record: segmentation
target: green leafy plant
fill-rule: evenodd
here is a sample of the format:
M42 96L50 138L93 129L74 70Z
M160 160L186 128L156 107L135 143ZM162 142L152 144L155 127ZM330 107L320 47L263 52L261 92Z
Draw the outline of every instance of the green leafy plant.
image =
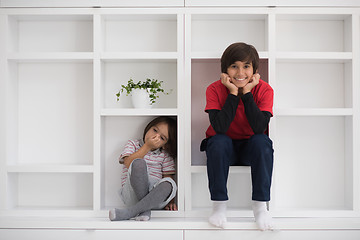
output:
M126 92L127 97L131 93L133 89L144 89L148 91L150 99L150 103L151 105L155 103L157 98L159 98L158 93L162 93L167 95L170 93L165 92L165 91L162 87L162 85L163 81L160 81L156 79L151 79L147 78L145 82L140 81L136 83L131 79L127 82L127 85L121 85L121 88L117 94L116 92L117 100L118 101L119 101L120 95L125 92Z

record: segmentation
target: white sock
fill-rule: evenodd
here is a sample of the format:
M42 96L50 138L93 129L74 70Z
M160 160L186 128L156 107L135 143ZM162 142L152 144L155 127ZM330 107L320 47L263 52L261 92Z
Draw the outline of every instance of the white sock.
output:
M266 202L254 201L252 206L254 214L255 220L259 229L263 231L267 230L271 230L273 229L272 218L268 210L267 211L267 206Z
M224 228L225 225L227 221L226 217L226 213L227 205L226 206L227 201L213 201L213 210L212 214L209 218L209 222L214 226Z
M138 221L149 221L151 217L151 210L144 212L135 217L135 220Z

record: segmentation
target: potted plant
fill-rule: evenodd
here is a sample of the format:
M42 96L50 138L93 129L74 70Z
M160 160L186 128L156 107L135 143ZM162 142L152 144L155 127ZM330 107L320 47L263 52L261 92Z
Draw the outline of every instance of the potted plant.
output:
M159 98L158 93L168 94L170 93L166 93L162 86L163 81L160 81L156 79L151 79L147 78L145 82L140 81L136 83L130 78L130 79L127 83L127 85L121 85L121 89L116 93L117 101L121 100L120 99L120 95L124 92L126 92L127 97L130 93L132 96L132 101L135 108L151 108L154 103L155 103L157 98Z

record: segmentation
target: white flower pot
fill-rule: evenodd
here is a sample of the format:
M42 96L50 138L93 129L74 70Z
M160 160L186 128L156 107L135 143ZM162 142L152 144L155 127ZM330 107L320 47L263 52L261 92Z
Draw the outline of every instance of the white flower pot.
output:
M133 89L131 93L132 103L135 109L136 108L145 108L147 109L152 108L148 91L145 89Z

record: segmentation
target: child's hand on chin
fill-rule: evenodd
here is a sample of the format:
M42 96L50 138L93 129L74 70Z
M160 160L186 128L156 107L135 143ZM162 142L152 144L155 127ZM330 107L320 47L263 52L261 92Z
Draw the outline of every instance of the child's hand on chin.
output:
M160 137L156 135L157 136L150 137L152 138L146 139L145 145L146 144L147 144L151 150L155 150L163 146L161 146L161 141Z

